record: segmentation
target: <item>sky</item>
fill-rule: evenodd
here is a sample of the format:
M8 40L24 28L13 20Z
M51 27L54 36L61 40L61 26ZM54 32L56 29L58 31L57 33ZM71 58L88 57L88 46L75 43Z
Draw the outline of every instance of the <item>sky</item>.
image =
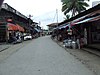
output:
M62 5L61 0L4 0L4 3L7 3L21 13L28 17L30 15L32 15L31 19L35 22L40 23L40 25L43 29L47 29L47 26L46 25L56 22L57 22L57 12L55 11L58 11L58 22L62 22L64 20L64 16L62 12L61 11ZM97 1L95 0L90 0L90 2L88 2L91 8L92 4L92 1ZM99 1L100 1L100 0L97 0Z

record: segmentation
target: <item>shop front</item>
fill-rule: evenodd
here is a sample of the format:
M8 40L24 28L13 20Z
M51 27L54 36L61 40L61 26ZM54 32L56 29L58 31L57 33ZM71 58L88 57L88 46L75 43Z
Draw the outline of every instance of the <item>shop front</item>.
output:
M19 39L16 39L20 37L21 38L24 31L24 28L17 24L10 23L4 22L6 23L0 23L0 42L6 42L13 43L11 42L15 41Z
M7 40L6 36L7 38L7 36L6 32L7 34L7 30L6 23L0 23L0 42L6 42Z
M92 37L91 35L92 39L92 43L100 43L100 20L93 22L91 28L91 33Z

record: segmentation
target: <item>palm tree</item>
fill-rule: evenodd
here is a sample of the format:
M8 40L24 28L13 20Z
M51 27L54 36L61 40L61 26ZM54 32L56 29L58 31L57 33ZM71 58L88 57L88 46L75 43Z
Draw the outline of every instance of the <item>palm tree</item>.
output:
M81 12L87 9L85 8L89 6L89 5L85 2L90 0L61 0L62 4L62 12L64 12L64 16L65 15L71 11L72 13L72 17L76 15L76 14Z
M68 14L66 14L64 18L66 20L70 19L70 15Z

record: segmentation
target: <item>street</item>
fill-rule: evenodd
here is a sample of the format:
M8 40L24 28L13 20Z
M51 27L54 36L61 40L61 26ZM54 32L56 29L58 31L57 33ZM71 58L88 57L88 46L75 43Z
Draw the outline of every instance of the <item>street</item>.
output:
M41 37L33 40L29 43L15 52L10 56L1 62L0 63L0 75L93 75L95 74L91 71L79 61L71 55L61 47L51 40L50 36L44 36L46 37Z

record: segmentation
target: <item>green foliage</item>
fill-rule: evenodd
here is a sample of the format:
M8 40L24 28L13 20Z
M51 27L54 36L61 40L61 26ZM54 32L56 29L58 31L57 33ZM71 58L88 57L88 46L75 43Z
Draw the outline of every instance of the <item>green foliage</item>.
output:
M75 16L76 13L80 13L85 10L86 10L86 7L90 6L85 2L90 0L61 0L62 4L62 13L63 11L65 16L67 13L72 12L72 17Z
M67 20L70 19L70 15L69 14L65 15L65 18L63 19Z

